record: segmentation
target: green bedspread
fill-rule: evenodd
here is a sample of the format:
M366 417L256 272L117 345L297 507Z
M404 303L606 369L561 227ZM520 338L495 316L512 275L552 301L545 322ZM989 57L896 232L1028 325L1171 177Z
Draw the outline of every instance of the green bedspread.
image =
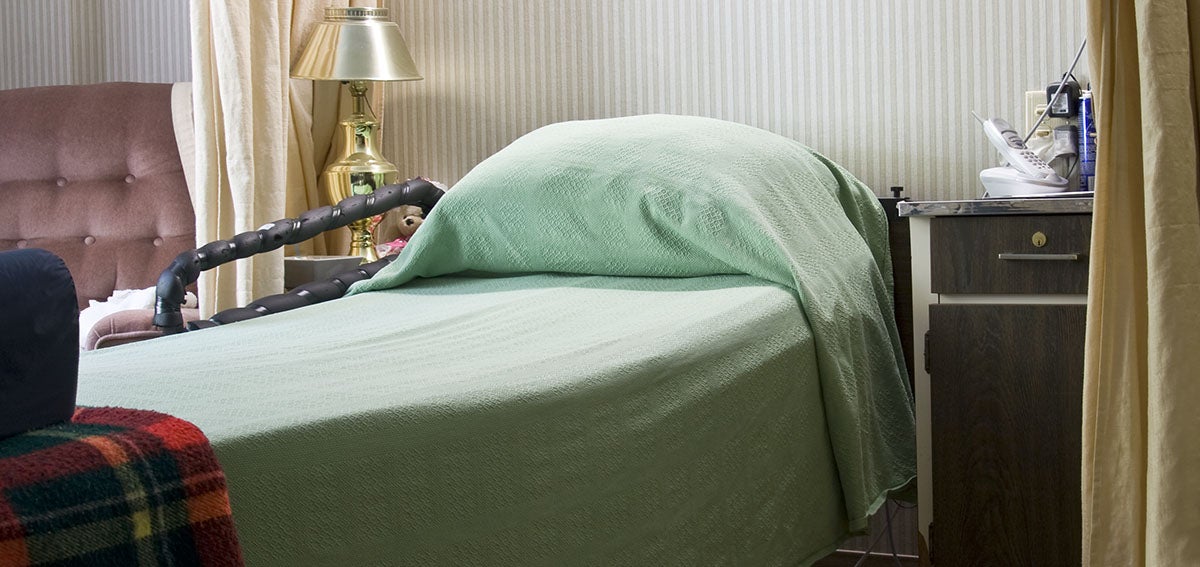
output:
M814 335L824 405L852 529L862 529L887 492L903 485L915 476L914 416L892 306L886 218L874 194L846 171L798 142L745 125L699 117L656 115L554 124L531 132L477 166L443 199L400 260L352 291L393 288L414 279L473 270L498 273L555 272L632 276L692 276L716 274L749 274L794 290Z
M81 358L80 404L153 408L193 422L207 434L225 472L240 542L248 565L791 565L827 554L847 534L847 521L821 402L812 339L789 290L751 277L631 278L567 275L530 275L499 278L437 278L223 327L87 353Z

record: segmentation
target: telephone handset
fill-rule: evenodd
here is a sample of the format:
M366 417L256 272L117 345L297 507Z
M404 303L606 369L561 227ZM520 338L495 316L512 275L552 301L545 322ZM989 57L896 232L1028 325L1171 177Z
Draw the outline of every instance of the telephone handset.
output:
M986 136L1001 153L1009 164L1026 175L1043 178L1049 175L1058 175L1054 170L1024 144L1020 135L1013 129L1011 125L1002 119L993 118L983 122L983 129Z
M995 197L1005 197L1063 192L1067 187L1068 181L1060 176L1034 152L1026 147L1020 135L1003 119L995 118L984 120L977 117L981 123L986 137L1000 151L1008 165L991 168L981 171L980 178L987 191L985 195Z

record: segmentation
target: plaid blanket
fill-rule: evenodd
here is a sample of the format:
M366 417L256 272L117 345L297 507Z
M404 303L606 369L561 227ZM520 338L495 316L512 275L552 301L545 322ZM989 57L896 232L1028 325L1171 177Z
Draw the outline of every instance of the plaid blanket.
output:
M78 408L72 422L29 432L0 442L0 566L52 565L193 566L242 565L242 558L234 528L224 475L205 436L192 423L155 412L114 408Z

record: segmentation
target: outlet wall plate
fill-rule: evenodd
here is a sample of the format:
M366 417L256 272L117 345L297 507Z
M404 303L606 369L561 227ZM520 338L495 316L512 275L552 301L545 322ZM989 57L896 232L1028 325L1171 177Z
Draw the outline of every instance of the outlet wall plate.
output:
M1024 126L1020 129L1022 135L1029 131L1042 113L1047 109L1047 96L1045 90L1026 91L1024 99ZM1049 139L1055 127L1071 124L1066 118L1047 117L1041 124L1030 140L1036 139Z

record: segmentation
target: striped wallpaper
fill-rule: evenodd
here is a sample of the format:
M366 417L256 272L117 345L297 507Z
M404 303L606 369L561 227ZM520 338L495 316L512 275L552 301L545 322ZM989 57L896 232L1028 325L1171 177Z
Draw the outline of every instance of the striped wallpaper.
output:
M84 84L113 81L176 82L190 80L190 34L188 22L188 0L0 0L0 89L63 84Z
M420 82L389 84L383 151L405 171L453 183L478 162L529 130L554 121L659 112L707 115L747 123L803 141L841 163L882 194L892 185L905 186L910 196L923 199L968 198L980 195L976 172L993 163L994 155L968 113L972 111L1022 121L1022 91L1042 88L1068 65L1084 33L1081 0L387 0L426 79ZM160 82L184 81L190 78L187 0L0 0L0 88L124 80Z
M385 115L384 151L404 172L454 183L476 163L528 131L550 122L657 112L706 115L750 124L802 141L839 162L883 195L891 185L905 186L909 195L923 200L979 197L978 170L993 164L994 155L969 112L1023 121L1023 91L1041 89L1066 69L1085 34L1081 0L386 0L426 80L391 84Z

